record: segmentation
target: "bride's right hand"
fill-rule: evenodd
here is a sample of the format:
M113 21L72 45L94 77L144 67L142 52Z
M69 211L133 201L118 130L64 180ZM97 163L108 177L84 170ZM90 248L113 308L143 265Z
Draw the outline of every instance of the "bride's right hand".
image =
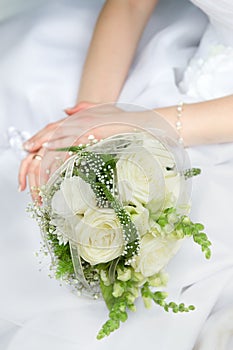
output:
M82 123L75 123L76 118L73 118L72 115L76 114L82 110L94 106L94 103L85 102L81 102L74 107L66 109L65 111L68 116L56 122L49 124L24 143L24 149L29 153L21 162L18 176L19 184L19 191L25 191L27 184L27 177L33 201L38 198L38 189L41 184L46 182L50 174L55 171L58 166L65 160L65 152L59 152L55 151L56 148L67 147L74 144L74 141L77 140L78 136L84 128L76 126ZM41 161L43 158L43 168L41 165Z
M47 126L42 129L37 133L27 140L23 145L24 149L29 153L33 153L41 149L45 143L46 144L49 140L53 140L56 136L56 138L60 138L62 136L57 132L56 132L62 125L62 130L64 135L69 135L71 130L70 131L70 127L74 127L70 123L66 123L68 120L69 116L71 116L81 111L91 107L95 106L95 104L90 102L81 102L74 106L75 107L65 109L65 113L68 115L68 119L67 117L53 123L48 124Z

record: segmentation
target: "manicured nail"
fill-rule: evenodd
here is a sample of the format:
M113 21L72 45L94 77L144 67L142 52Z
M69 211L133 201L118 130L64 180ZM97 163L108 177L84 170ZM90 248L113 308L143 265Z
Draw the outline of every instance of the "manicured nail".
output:
M68 107L63 110L64 112L73 110L75 108L73 107Z
M30 143L29 141L28 143L26 142L23 146L26 151L30 151L34 146L34 143L32 142Z
M22 192L22 188L20 183L18 187L18 192Z

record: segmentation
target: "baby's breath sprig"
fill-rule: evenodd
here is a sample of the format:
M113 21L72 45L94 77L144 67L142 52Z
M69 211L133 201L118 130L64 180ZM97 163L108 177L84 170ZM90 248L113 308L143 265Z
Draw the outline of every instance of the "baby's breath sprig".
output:
M124 251L122 255L130 262L134 255L138 254L140 248L139 241L139 234L135 225L132 221L128 212L124 209L119 200L115 197L114 188L114 172L116 165L116 160L114 156L106 154L104 155L99 155L93 152L82 151L84 152L80 152L80 158L76 168L74 170L75 174L81 177L85 181L90 184L92 189L96 195L97 203L100 207L104 207L108 205L114 210L122 227L125 245Z
M129 264L131 259L136 253L136 255L139 253L140 245L139 233L135 225L132 221L129 214L122 206L118 200L107 190L105 186L103 186L103 190L105 194L107 199L111 204L111 205L115 212L122 226L125 243L125 251L123 252L123 256L127 259Z
M144 300L144 302L147 307L150 306L150 301L153 301L158 305L164 308L164 310L168 312L170 308L174 313L183 312L188 312L196 309L193 305L185 306L184 303L177 304L174 302L170 302L168 303L165 301L168 296L169 295L165 292L160 291L152 292L149 287L149 283L147 282L146 282L141 289L141 294Z

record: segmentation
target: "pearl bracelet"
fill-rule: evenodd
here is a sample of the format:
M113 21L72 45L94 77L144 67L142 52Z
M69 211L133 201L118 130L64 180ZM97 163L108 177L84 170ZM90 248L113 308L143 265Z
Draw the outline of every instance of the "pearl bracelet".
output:
M177 120L175 125L179 136L178 141L181 144L183 144L183 140L184 141L182 136L181 135L181 130L183 125L182 124L182 120L181 120L183 109L184 104L181 100L181 102L179 102L176 109L177 113Z

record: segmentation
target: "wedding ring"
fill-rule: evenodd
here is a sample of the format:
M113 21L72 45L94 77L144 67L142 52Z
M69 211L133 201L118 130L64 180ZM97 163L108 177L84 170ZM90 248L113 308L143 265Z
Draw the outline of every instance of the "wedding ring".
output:
M39 188L35 186L31 186L30 189L31 192L39 192Z
M43 157L41 155L37 154L35 154L32 159L35 160L33 159L41 161Z

